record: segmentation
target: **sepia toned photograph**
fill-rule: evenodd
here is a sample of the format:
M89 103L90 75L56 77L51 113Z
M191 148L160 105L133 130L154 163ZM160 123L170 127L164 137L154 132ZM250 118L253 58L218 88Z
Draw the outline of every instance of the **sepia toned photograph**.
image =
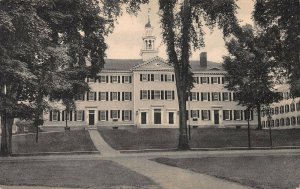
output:
M300 0L0 0L0 189L300 189Z

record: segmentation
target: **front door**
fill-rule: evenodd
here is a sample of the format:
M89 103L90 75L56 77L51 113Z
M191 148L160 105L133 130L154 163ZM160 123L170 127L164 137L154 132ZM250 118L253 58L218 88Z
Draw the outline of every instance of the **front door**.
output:
M219 110L214 110L214 120L215 124L219 124Z
M141 124L147 124L147 113L145 112L141 112Z
M169 124L174 124L174 112L169 112Z
M89 125L95 125L95 111L93 110L89 110Z
M161 109L154 109L154 124L161 124Z

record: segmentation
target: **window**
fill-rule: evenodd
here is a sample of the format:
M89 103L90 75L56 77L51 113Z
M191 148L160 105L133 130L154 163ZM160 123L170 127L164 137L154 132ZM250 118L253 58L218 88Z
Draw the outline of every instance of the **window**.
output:
M106 76L100 76L99 80L101 84L102 83L107 83L108 81L108 77Z
M167 75L166 76L166 81L168 82L172 82L172 76L173 75L169 74Z
M219 101L219 97L220 93L216 92L212 92L212 101Z
M271 108L271 110L270 115L274 115L274 108Z
M244 110L244 114L245 120L248 120L248 112L250 117L249 118L249 120L253 120L253 110L250 110L249 112L246 110Z
M223 110L223 120L231 120L232 118L232 114L231 116L232 111L230 110Z
M53 110L52 113L52 121L60 121L59 116L60 118L60 111L58 110Z
M216 77L212 77L211 80L212 80L212 84L219 84L219 79L221 78Z
M131 76L122 76L122 83L131 83Z
M118 83L118 76L111 76L111 83Z
M99 92L99 95L100 101L107 101L108 99L108 92Z
M90 83L92 82L95 83L96 81L96 79L94 78L87 78L87 82L91 82Z
M195 92L191 92L191 99L192 101L196 101L199 100L199 93Z
M96 99L96 92L88 92L88 99L86 100L91 101L95 101Z
M284 118L281 118L280 121L280 126L284 126L285 124Z
M289 111L289 105L285 105L285 112L288 113Z
M291 117L291 125L296 125L296 118L295 117Z
M279 114L279 107L275 107L275 113L276 115Z
M101 121L107 121L108 114L107 116L108 112L104 110L100 110L102 111L99 111L99 116L98 120Z
M284 106L280 106L280 114L286 113L284 111Z
M206 92L202 92L204 93L201 93L201 101L210 101L210 93Z
M300 111L300 103L299 101L296 105L297 112L298 111Z
M297 124L300 125L300 116L298 116L297 119Z
M140 77L140 81L148 81L148 74L141 74Z
M223 101L230 101L230 96L232 95L228 92L223 92L222 96L223 94Z
M123 92L123 101L131 101L131 92Z
M117 110L111 110L111 117L113 120L117 120L119 117L119 112L121 111Z
M276 119L275 122L275 126L278 127L280 126L280 122L279 119Z
M201 112L202 116L202 120L210 120L210 110L202 110Z
M160 74L154 74L154 81L161 81L161 77Z
M296 108L294 103L292 103L291 105L290 103L290 108L291 112L294 112Z
M265 129L266 125L265 121L262 121L262 127L264 127Z
M265 111L266 110L262 110L261 113L261 117L265 117L266 116Z
M208 84L209 83L208 80L209 82L209 77L201 77L200 80L201 80L201 84Z
M122 113L122 120L125 121L131 121L131 117L132 111L130 110L123 110Z
M79 121L84 121L84 111L83 110L79 110L77 111L76 112L76 120Z
M242 120L242 111L240 110L234 110L234 120Z
M191 110L191 117L192 119L196 119L199 118L199 111L197 110Z
M147 99L148 99L148 91L146 90L141 90L141 94L140 99L144 100Z
M111 92L111 101L118 101L118 92Z
M174 99L173 94L174 96L173 91L165 91L166 96L166 100L173 100Z
M154 90L154 99L157 99L155 100L160 99L161 95L161 92L158 90Z
M289 126L290 124L290 118L286 118L286 126Z
M76 95L76 100L80 100L83 101L86 99L84 97L86 96L82 93Z
M193 82L197 84L199 83L199 78L197 77L193 77Z

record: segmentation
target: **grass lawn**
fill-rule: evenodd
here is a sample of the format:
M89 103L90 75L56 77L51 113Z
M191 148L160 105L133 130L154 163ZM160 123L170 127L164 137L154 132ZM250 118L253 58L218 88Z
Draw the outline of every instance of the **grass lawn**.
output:
M13 145L12 147L13 153L28 153L51 152L61 152L84 151L97 151L93 143L90 138L88 131L79 130L73 131L49 133L39 133L39 140L37 144L35 141L35 134L23 135L19 135L13 136L12 141Z
M119 188L144 189L148 188L155 189L159 188L153 181L114 162L106 160L61 160L59 161L36 161L4 162L0 162L0 185L17 185L42 186L65 187L92 188Z
M147 129L138 129L116 130L100 129L99 132L103 136L104 140L114 148L120 150L129 150L152 149L159 149L176 148L178 141L178 129L156 129L151 128ZM191 130L191 136L190 147L195 148L210 148L233 147L248 147L247 129L243 129L200 128L199 128ZM272 130L273 142L273 146L300 146L300 129L294 129L290 130ZM251 141L252 147L269 147L269 130L251 130Z
M161 158L155 159L155 161L161 163L205 174L213 176L227 180L236 182L249 186L256 188L263 189L296 189L300 184L300 156L248 156L246 157L220 157L198 158L185 158L181 159Z

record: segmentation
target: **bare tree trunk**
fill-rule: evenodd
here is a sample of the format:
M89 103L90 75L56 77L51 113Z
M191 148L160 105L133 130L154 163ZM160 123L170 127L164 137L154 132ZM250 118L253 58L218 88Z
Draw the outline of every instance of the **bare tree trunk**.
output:
M257 109L258 123L257 129L260 130L262 129L261 120L261 105L259 105L261 104L257 105Z
M7 137L8 132L6 126L6 111L4 110L2 114L1 121L1 132L2 130L1 137L1 146L0 151L2 156L7 156L9 155L8 144L8 135Z
M180 116L179 117L179 138L178 149L181 150L187 150L189 149L188 140L187 130L186 107L185 95L183 94L186 92L179 89L181 91L178 91L179 112Z
M6 121L6 125L8 133L8 139L7 137L8 143L8 154L11 155L12 153L12 127L14 122L14 118L12 116L8 116Z

